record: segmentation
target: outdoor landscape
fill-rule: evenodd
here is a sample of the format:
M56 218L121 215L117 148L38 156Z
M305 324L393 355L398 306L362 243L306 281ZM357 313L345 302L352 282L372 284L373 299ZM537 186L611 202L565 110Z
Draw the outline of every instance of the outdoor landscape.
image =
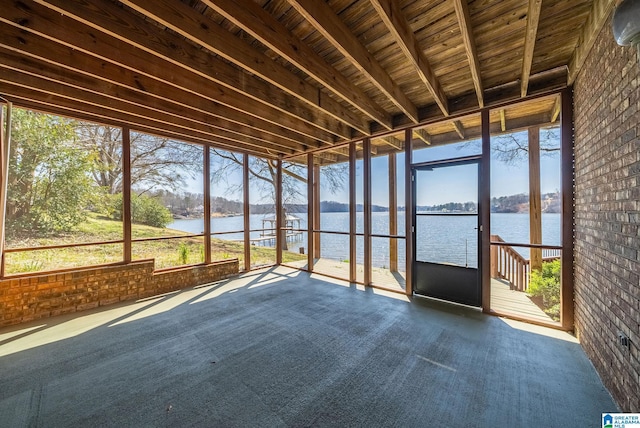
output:
M14 108L7 188L4 274L34 272L117 262L123 258L123 192L122 129L73 120ZM133 132L131 138L131 207L133 260L154 259L156 270L204 262L204 230L203 147L140 133ZM243 166L243 157L231 152L212 150L210 185L216 192L211 199L212 260L238 258L243 266L244 251L242 185L235 178ZM274 213L275 165L271 161L249 157L251 203L250 210L251 266L275 263L274 243L258 239L271 233L263 221ZM416 256L439 262L471 266L476 265L477 241L473 217L460 218L464 225L440 224L418 229L416 240L421 245ZM528 243L528 193L492 197L492 231L513 242ZM299 227L305 231L307 219L305 166L291 162L284 166L284 197L286 212L299 220ZM556 191L542 195L544 244L559 245L560 194ZM349 204L329 199L320 202L322 231L349 232ZM343 237L322 232L321 243L322 257L342 263L350 261ZM323 166L321 176L329 195L344 192L347 168L345 164ZM420 212L475 213L478 209L474 202L444 202L415 207ZM304 262L308 249L306 233L299 233L292 241L283 255L283 262ZM389 235L389 206L372 204L372 233ZM389 269L389 239L372 239L373 268ZM534 281L545 286L542 277L557 276L553 266L547 266ZM398 231L404 230L405 207L398 206ZM404 246L399 244L398 261L399 270L405 270ZM356 205L357 228L362 229L363 205ZM458 231L443 242L441 230ZM358 246L356 263L363 264L363 250ZM514 156L503 147L501 156ZM521 256L529 257L525 248Z

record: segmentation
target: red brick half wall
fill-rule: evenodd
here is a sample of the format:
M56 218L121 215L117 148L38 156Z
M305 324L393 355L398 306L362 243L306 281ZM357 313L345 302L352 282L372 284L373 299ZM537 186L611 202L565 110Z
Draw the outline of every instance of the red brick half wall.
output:
M53 273L17 278L0 279L0 326L14 324L107 305L118 302L143 298L217 281L238 274L238 259L233 259L205 265L194 266L158 272L154 272L154 260L134 262L129 264L96 267L67 272Z

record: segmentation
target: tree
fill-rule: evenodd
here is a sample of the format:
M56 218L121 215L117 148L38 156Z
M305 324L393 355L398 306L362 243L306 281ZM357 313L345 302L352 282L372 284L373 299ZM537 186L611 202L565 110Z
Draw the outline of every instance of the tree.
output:
M495 157L499 160L507 164L513 165L523 160L527 159L529 150L527 131L524 132L510 133L492 137L491 146ZM560 140L557 127L540 128L540 151L542 156L552 156L560 151Z
M260 200L275 204L277 170L275 161L251 156L248 165L249 175L255 179L253 182L260 195ZM230 177L237 176L237 171L242 171L243 165L243 156L236 153L212 149L212 154L218 161L212 171L212 183L217 184L221 182L225 183L229 192L235 192L242 188L242 183L230 182ZM304 193L303 188L307 182L307 166L301 163L284 161L282 165L283 178L282 183L282 194L283 205L296 203ZM337 163L323 167L322 176L323 183L332 194L344 188L346 181L349 163Z
M7 231L9 236L21 235L48 234L69 231L85 219L86 209L92 202L91 180L89 173L91 166L91 159L76 143L73 121L59 117L16 108L12 112L12 139L9 155L9 173L7 199Z
M93 123L79 121L75 123L75 130L79 142L82 147L93 154L92 159L92 169L91 173L95 183L109 194L116 194L122 192L122 128L100 125Z
M131 182L137 194L143 194L159 189L179 190L184 187L186 178L195 178L196 174L202 171L202 146L178 142L165 138L131 131ZM93 163L92 176L96 183L110 194L116 194L122 192L123 177L122 162L122 128L85 122L76 122L75 130L84 149L93 153Z
M274 161L251 156L249 160L248 169L249 175L254 178L254 186L260 194L260 199L272 204L274 213L275 207L277 180L277 166ZM288 204L291 208L297 201L304 205L305 201L298 200L303 194L302 188L306 186L307 181L306 174L306 165L294 162L282 162L282 198L283 210ZM212 180L213 184L223 181L227 184L228 191L235 192L241 188L242 183L230 183L229 179L243 169L243 157L235 153L212 149L212 154L218 161L215 168L212 168ZM327 184L328 189L333 193L343 188L345 184L349 163L327 165L323 169L323 182ZM284 229L283 232L283 249L287 250L287 242Z

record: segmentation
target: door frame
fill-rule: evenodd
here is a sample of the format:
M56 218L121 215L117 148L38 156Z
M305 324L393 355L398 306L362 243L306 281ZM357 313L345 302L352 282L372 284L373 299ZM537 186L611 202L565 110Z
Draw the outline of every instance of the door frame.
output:
M412 234L412 258L410 267L411 271L412 289L412 294L416 295L416 289L417 274L416 270L417 256L417 241L416 237L417 219L417 187L416 172L422 170L431 170L435 168L440 168L473 164L477 164L477 194L476 198L477 210L477 271L476 280L478 295L477 304L471 306L479 308L483 308L483 294L484 290L483 281L483 232L481 202L483 181L483 155L476 155L474 156L469 156L416 163L411 165L411 174L412 210L411 214ZM446 300L451 303L458 304L466 304L464 303ZM430 297L419 294L419 296Z

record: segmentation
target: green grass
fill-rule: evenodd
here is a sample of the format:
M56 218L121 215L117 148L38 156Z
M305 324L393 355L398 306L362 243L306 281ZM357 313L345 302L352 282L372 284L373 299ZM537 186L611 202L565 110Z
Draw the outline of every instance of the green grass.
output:
M123 244L101 244L88 246L9 253L5 253L5 274L11 274L54 270L118 262L122 261ZM132 260L155 259L155 269L160 269L204 262L204 238L180 238L156 241L132 242ZM18 240L8 240L6 248L34 247L61 244L100 242L122 240L122 222L107 219L92 212L85 222L79 225L74 232L52 237L31 237ZM241 269L244 264L244 243L211 238L212 261L239 258ZM133 239L189 235L183 231L133 224L132 229ZM251 251L252 266L256 266L275 263L276 257L275 248L252 246ZM283 262L303 260L306 256L291 252L283 252Z

